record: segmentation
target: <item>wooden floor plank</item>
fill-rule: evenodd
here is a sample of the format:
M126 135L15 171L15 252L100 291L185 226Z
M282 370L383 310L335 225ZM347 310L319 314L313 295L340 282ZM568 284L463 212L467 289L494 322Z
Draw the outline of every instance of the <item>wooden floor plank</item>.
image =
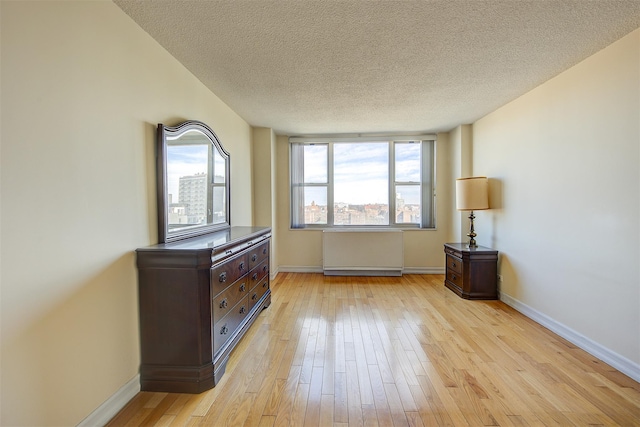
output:
M374 403L379 424L385 426L393 423L384 387L384 384L379 370L377 365L369 365L368 367L370 380L373 392Z
M144 391L137 394L118 414L111 419L107 425L109 427L113 427L122 426L130 422L130 420L137 416L139 412L143 411L146 404L154 395L160 395L161 393L144 392Z
M363 424L362 404L360 396L360 389L357 366L355 361L351 360L347 362L347 369L346 376L347 390L348 418L349 426L362 426Z
M640 384L499 301L470 301L462 299L444 287L442 275L407 275L400 277L326 277L321 274L281 273L271 282L272 305L264 310L230 356L225 375L215 388L198 395L141 392L106 425L110 427L133 426L237 426L258 427L291 426L413 426L504 425L523 426L640 425Z
M334 396L329 394L324 394L321 396L320 409L320 413L319 424L320 427L333 425L334 419Z
M291 425L291 414L297 392L301 370L301 366L297 365L292 365L289 377L286 382L277 404L278 410L274 425L279 426L286 426Z
M348 423L349 418L348 413L348 404L347 385L346 372L336 372L334 376L334 423Z
M304 426L319 426L320 414L320 406L322 398L322 389L323 375L324 368L321 366L314 366L312 373L307 402L304 421Z
M176 400L179 396L176 394L167 394L153 409L145 419L140 424L146 425L150 425L152 426L159 422L172 405Z

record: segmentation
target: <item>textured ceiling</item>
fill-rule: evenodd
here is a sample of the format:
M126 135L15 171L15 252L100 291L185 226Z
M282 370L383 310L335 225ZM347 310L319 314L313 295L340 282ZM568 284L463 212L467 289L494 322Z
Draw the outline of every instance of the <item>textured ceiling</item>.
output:
M275 0L173 1L151 0L115 0L116 4L219 97L251 125L273 128L278 134L301 135L340 133L425 132L447 131L460 124L471 123L574 65L640 26L640 1L612 0L534 0L397 1L353 0L337 1Z

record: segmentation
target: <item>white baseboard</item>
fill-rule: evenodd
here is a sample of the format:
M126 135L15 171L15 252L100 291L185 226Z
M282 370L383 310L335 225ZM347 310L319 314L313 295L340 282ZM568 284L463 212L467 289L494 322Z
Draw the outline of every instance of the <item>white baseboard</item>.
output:
M126 406L129 402L140 390L140 376L137 375L129 381L117 391L107 400L83 420L79 423L77 427L94 427L106 425L120 410Z
M405 267L403 270L403 274L424 274L445 275L445 267Z
M383 269L385 270L365 269L345 269L327 268L323 270L324 276L354 276L383 277L397 277L402 276L402 269L393 270Z
M618 354L561 323L506 294L500 293L500 299L506 304L560 336L564 338L587 352L613 367L634 380L640 382L640 364L634 362Z
M322 266L293 266L281 265L278 269L279 272L303 273L323 273L323 269Z
M280 265L277 272L308 273L324 273L322 266L294 266ZM405 267L402 271L403 274L445 274L445 267Z

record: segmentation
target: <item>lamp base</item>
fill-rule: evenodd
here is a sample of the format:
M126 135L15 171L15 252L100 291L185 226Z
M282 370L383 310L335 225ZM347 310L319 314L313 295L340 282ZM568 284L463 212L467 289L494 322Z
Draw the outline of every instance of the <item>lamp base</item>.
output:
M476 248L477 244L475 238L477 235L474 230L474 222L475 216L473 212L474 211L470 211L470 217L469 215L470 223L470 230L468 234L467 232L467 235L470 239L468 247L471 248Z

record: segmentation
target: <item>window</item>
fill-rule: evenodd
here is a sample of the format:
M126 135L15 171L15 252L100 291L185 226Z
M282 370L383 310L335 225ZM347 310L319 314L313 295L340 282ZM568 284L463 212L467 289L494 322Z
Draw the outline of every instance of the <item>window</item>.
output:
M300 228L356 226L418 228L434 228L434 137L429 136L405 138L354 138L346 139L314 138L290 138L291 194L291 228Z

